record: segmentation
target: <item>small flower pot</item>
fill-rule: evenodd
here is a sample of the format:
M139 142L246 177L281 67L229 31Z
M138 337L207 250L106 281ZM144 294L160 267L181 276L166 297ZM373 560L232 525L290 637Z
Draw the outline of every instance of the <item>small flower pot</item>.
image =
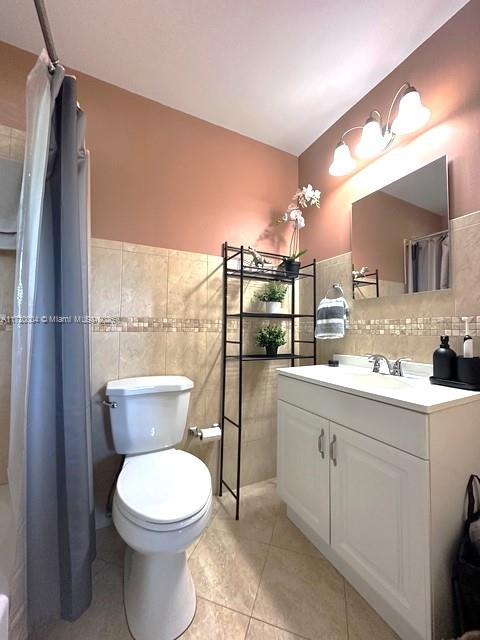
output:
M265 347L266 351L266 355L272 357L276 356L278 352L278 346L276 345L268 345Z
M284 267L286 275L290 277L298 277L301 264L299 261L285 261L284 263Z
M281 311L282 303L278 301L269 301L265 302L266 309L266 313L270 314L274 314L281 313Z

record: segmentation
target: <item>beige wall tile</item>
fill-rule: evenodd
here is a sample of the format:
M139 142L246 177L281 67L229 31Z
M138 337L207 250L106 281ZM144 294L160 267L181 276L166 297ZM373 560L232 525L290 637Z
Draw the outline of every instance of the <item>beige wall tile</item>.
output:
M455 299L455 315L461 316L480 315L480 287L479 274L480 252L480 224L474 224L469 226L465 226L455 231L452 235L453 286Z
M191 394L187 426L205 426L205 397L204 392L206 384L205 380L206 364L206 334L201 332L195 333L172 332L166 334L166 374L171 375L184 375L194 381L194 388Z
M91 238L91 247L99 248L112 249L122 250L123 243L119 241L110 240L97 238Z
M168 262L168 291L167 316L174 318L184 318L199 319L208 317L207 259L193 259L169 253Z
M242 486L268 479L276 476L276 439L274 435L272 435L255 440L242 443L242 469L241 482Z
M223 259L219 257L209 255L207 259L207 292L208 298L207 317L213 319L221 320L223 317Z
M480 210L451 220L450 223L452 231L454 232L472 225L479 224L480 222Z
M92 361L92 379L91 383L92 395L92 427L94 458L95 462L111 457L114 450L111 436L109 410L101 404L105 398L105 389L107 381L119 379L120 334L116 333L93 332L91 341Z
M16 251L6 251L0 250L0 314L12 315L13 311L13 302L15 277L16 255Z
M164 254L146 253L134 251L124 251L122 267L122 291L120 315L126 317L136 316L143 317L166 317L167 309L167 285L168 259Z
M92 315L101 316L120 316L121 284L122 253L120 250L101 247L92 247L91 252L91 299Z
M120 334L119 378L151 375L165 375L166 333L129 332Z
M156 255L168 256L169 250L159 247L137 244L124 242L122 245L124 251L128 252L143 253L147 254Z

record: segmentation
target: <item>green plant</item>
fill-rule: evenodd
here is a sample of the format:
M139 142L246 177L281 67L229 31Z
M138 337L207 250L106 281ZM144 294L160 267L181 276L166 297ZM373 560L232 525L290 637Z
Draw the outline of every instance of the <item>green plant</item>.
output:
M305 250L299 251L288 257L285 261L286 262L293 262L297 261L300 257L306 254L308 250L307 249L303 249Z
M265 347L274 346L279 347L286 344L285 332L280 325L276 324L269 324L262 327L258 332L256 336L256 342L258 346Z
M283 302L285 298L287 291L287 285L280 282L273 281L265 284L262 289L255 293L255 298L260 301L265 302Z

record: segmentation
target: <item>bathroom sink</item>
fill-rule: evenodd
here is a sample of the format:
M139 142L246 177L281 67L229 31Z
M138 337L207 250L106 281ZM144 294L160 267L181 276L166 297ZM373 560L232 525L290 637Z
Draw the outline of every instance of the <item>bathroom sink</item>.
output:
M411 388L413 380L402 377L397 377L385 374L377 373L373 373L368 371L350 372L341 375L342 381L346 384L350 384L355 387L360 388L374 392L377 389L396 389L401 390Z

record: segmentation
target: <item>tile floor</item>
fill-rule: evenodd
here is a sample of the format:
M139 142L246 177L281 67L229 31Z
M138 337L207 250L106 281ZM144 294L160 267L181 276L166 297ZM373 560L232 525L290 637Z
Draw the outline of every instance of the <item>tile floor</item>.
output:
M189 560L198 594L197 612L191 627L182 635L182 640L392 640L398 638L359 595L287 518L285 506L276 495L274 480L247 486L243 491L241 521L233 520L233 499L229 496L215 500L214 514L209 527L201 538L189 551ZM125 619L122 600L122 574L123 544L112 528L99 530L97 537L97 559L94 566L94 601L91 607L76 623L59 622L39 630L30 640L131 640Z

